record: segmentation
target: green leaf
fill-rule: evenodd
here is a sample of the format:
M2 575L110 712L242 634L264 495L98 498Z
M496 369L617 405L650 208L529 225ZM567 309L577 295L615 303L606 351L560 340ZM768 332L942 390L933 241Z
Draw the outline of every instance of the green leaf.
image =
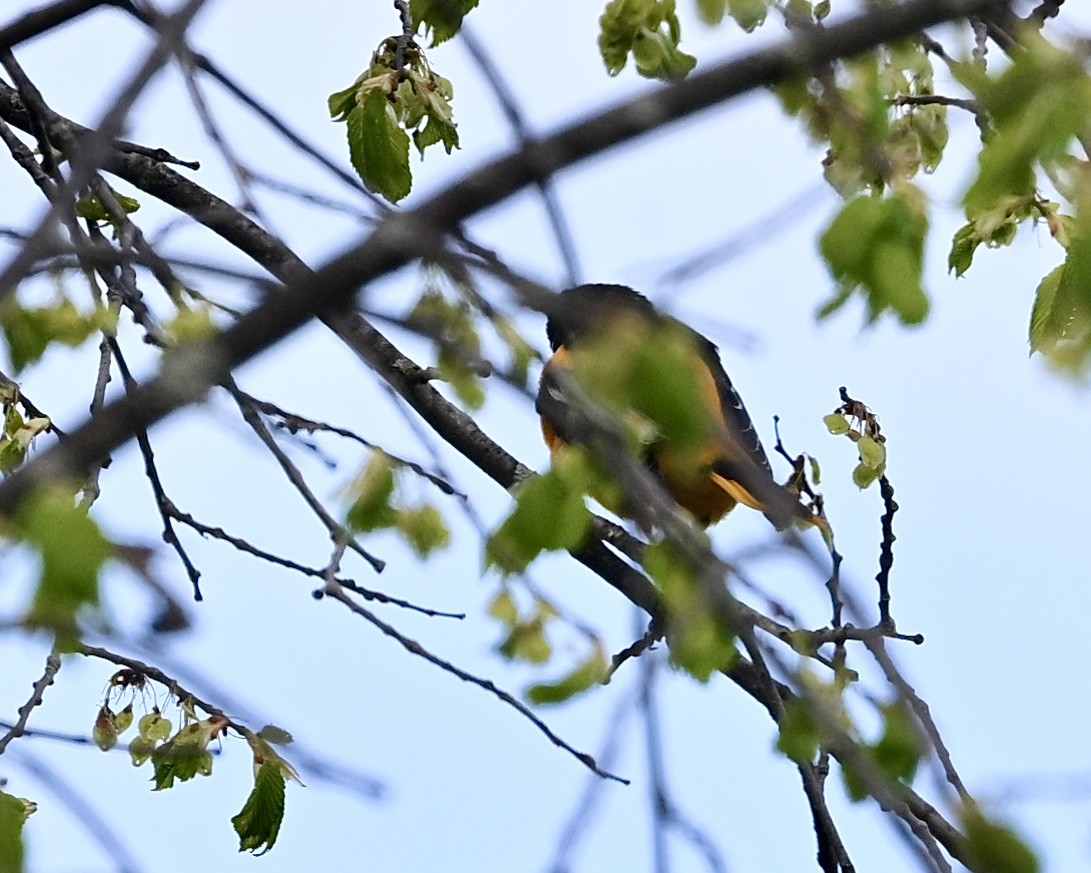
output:
M154 769L153 779L155 786L153 790L157 791L171 789L176 781L182 782L187 781L199 775L209 776L212 771L212 755L207 749L202 750L185 744L178 745L170 741L157 747L152 754Z
M677 555L670 543L665 541L648 547L645 551L644 566L662 593L667 615L667 634L671 662L685 670L700 682L707 682L713 673L727 669L737 656L733 636L708 605L692 572Z
M599 49L610 75L617 75L624 67L631 53L639 74L646 77L673 80L684 77L696 64L696 59L679 49L680 27L676 13L674 0L609 0L600 19Z
M26 620L31 625L50 628L62 636L76 635L76 618L83 608L97 606L99 600L98 579L101 568L111 553L111 547L95 523L84 510L75 505L71 492L60 487L39 492L27 502L21 513L22 531L26 542L38 551L41 559L41 573Z
M886 311L893 311L904 324L919 324L927 315L929 304L921 285L922 264L927 220L917 199L917 189L906 188L891 196L883 198L867 196L858 197L848 203L834 219L819 240L820 250L834 278L840 282L842 290L861 288L866 298L869 320L873 321ZM848 296L841 293L835 300L839 306Z
M565 676L551 683L533 684L526 692L527 699L538 705L561 703L582 692L602 683L608 674L608 663L601 646L596 645L588 658Z
M374 451L370 460L362 473L350 487L350 493L354 499L347 513L346 523L352 530L363 532L391 526L395 519L395 511L391 504L395 483L393 466L389 458L384 452Z
M629 330L615 330L608 337L588 342L573 356L573 373L594 399L623 419L635 412L641 418L653 424L655 435L673 448L682 449L705 444L714 435L714 424L706 407L691 400L706 391L708 376L692 334L675 324L648 327L634 322Z
M1080 205L1079 213L1069 232L1070 237L1066 261L1047 275L1038 286L1030 319L1029 338L1032 353L1039 352L1047 356L1051 363L1063 369L1078 372L1084 369L1091 354L1091 201Z
M856 441L861 463L881 473L885 468L886 458L886 450L885 445L874 438L869 436L865 436Z
M591 524L591 516L584 503L584 490L594 478L587 461L579 450L568 450L548 472L529 479L520 486L514 510L486 543L486 564L495 567L505 574L522 572L543 550L575 549L584 541Z
M175 781L187 781L198 775L211 776L213 762L211 754L207 749L209 742L221 733L227 725L227 720L219 716L212 716L206 719L191 723L180 729L170 740L156 748L152 754L154 770L153 779L156 791L172 788Z
M394 525L403 535L416 554L422 558L429 557L434 551L448 547L450 541L450 534L442 515L437 508L429 504L417 508L396 510Z
M786 703L784 715L780 722L776 748L780 752L795 762L802 764L814 761L819 748L820 738L817 725L807 704L800 699L791 699Z
M881 472L875 468L861 462L854 469L852 475L853 482L862 490L865 489L875 482L880 477Z
M129 703L123 710L115 714L114 719L115 726L119 734L124 732L131 726L134 719L133 708L132 703Z
M331 94L328 98L328 108L332 121L344 121L356 105L356 98L359 88L360 82L358 81L349 87Z
M744 31L751 32L764 23L770 4L767 0L728 0L728 7L731 16Z
M548 662L552 655L552 647L545 633L545 616L537 616L529 621L517 623L498 646L498 651L508 660L519 660L533 664L543 664Z
M173 727L171 720L163 716L157 708L142 716L138 723L138 735L147 742L156 743L167 739L171 734Z
M823 417L823 422L831 435L841 435L849 433L851 426L847 418L842 413L832 413Z
M436 46L454 36L461 27L463 18L478 5L479 0L410 0L409 6L412 17L418 32L430 33L432 47Z
M257 736L268 743L279 745L288 745L295 741L290 732L273 724L267 724L258 731Z
M1091 111L1091 80L1079 59L1050 45L1038 35L1028 32L1012 62L997 78L991 80L969 65L955 66L954 71L994 122L994 129L980 153L977 176L963 199L969 216L1006 196L1025 196L1033 193L1036 182L1035 165L1039 162L1063 159L1073 138L1085 133L1087 116Z
M275 843L282 823L285 809L285 776L278 761L264 761L257 770L253 788L242 809L231 821L240 839L239 851L248 851L263 854L271 849Z
M979 243L973 223L968 223L958 230L952 238L952 246L948 258L948 269L958 277L962 277L972 264L974 254Z
M462 404L472 410L478 410L484 405L486 394L480 378L467 364L465 360L452 349L448 347L441 347L437 360L437 368L440 378L449 384Z
M39 360L52 342L59 342L73 348L79 346L93 333L102 327L103 317L96 311L86 315L80 312L72 302L66 298L53 306L38 308L24 308L13 300L0 308L0 314L13 368L18 372L28 365Z
M908 708L901 701L879 708L883 718L883 732L878 742L860 747L869 765L876 771L875 775L890 783L910 783L915 775L924 750L923 742ZM868 783L849 760L844 759L842 773L845 791L853 802L860 802L870 795Z
M915 775L924 750L922 740L909 710L903 703L895 703L881 708L884 726L884 731L880 739L872 748L874 759L884 776L891 780L910 783Z
M179 343L193 342L208 338L216 333L217 328L212 316L211 307L206 305L193 308L186 306L179 306L173 318L164 325L165 330L169 336Z
M370 190L395 203L407 196L411 190L412 178L409 163L409 136L399 125L385 93L378 89L371 91L362 104L352 109L347 116L347 132L351 161L361 179Z
M29 801L6 793L0 789L0 873L22 873L23 869L24 850L22 836L22 830L28 818L36 809L36 805Z
M941 161L949 139L946 106L926 106L916 107L909 117L913 131L918 135L921 151L921 164L926 172L933 172Z
M22 464L35 438L50 427L51 421L46 417L34 417L28 420L24 420L16 407L12 404L7 406L4 418L3 432L0 436L0 473L9 473Z
M91 194L86 194L76 202L76 213L78 217L95 222L117 224L113 216L102 202L98 196ZM114 197L125 214L130 214L140 209L140 202L134 198L123 195L115 190L111 189Z
M715 25L721 22L725 14L727 7L727 0L697 0L698 13L701 18L706 24Z
M502 588L490 603L487 609L487 614L509 627L514 626L518 619L518 610L514 600L507 588Z
M1058 312L1057 298L1065 268L1064 263L1050 271L1041 281L1036 289L1029 327L1029 342L1032 353L1040 351L1050 347L1061 339L1068 320L1068 313Z
M965 812L963 824L966 837L966 862L972 869L989 873L1037 873L1041 869L1039 861L1032 850L1008 827L987 819L980 811L973 809Z
M146 761L150 759L156 748L157 744L154 740L150 740L142 736L137 735L130 743L128 749L132 765L136 767L143 765Z

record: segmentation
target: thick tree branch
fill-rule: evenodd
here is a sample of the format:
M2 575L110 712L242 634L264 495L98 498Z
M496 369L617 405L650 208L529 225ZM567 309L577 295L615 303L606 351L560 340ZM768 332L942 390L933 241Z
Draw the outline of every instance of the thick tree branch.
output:
M102 6L121 6L128 5L122 0L59 0L57 2L44 6L26 13L19 18L0 28L0 51L6 50L75 19L90 11Z

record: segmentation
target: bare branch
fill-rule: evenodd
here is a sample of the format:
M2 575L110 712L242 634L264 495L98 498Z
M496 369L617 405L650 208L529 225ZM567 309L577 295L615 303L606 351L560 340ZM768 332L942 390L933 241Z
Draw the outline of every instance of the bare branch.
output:
M102 6L125 6L124 0L58 0L53 3L28 12L0 29L0 51L9 50L20 43L31 39L69 22L90 11Z
M340 585L333 583L326 586L324 594L344 604L347 608L379 629L383 634L392 638L410 653L422 658L440 669L489 692L524 716L556 746L566 751L601 778L612 780L628 785L628 780L602 769L591 755L577 750L560 737L528 707L509 693L497 687L492 681L472 675L426 650L417 642L405 636L348 597Z
M60 657L57 652L53 650L47 658L45 668L41 677L34 683L31 696L18 710L18 716L17 720L0 739L0 755L2 755L12 740L26 733L27 724L33 709L41 704L46 689L53 684L56 673L60 670L61 662Z

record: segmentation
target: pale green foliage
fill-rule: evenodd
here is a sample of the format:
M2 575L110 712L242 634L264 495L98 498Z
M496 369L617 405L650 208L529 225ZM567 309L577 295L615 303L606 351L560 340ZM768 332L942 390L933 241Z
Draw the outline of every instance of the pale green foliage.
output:
M926 747L911 713L906 705L900 701L881 707L880 711L883 721L883 733L876 742L862 745L861 749L867 761L880 777L889 782L911 784ZM866 779L852 769L851 765L843 765L842 773L847 793L852 800L859 802L870 796Z
M1065 249L1064 263L1045 277L1038 286L1028 328L1031 351L1045 353L1054 364L1073 371L1082 371L1091 357L1091 192L1086 162L1071 157L1068 152L1075 139L1086 134L1086 121L1091 113L1091 78L1078 58L1052 46L1036 34L1028 33L1009 67L996 77L987 77L980 69L967 65L957 69L962 84L973 93L991 121L991 131L979 155L978 172L963 201L969 223L956 233L949 257L949 268L960 276L968 269L979 245L999 246L1011 243L1019 226L1029 220L1044 219L1054 239ZM1046 200L1038 193L1039 173L1045 173L1063 198L1075 207L1075 216L1062 213L1060 204Z
M329 96L328 107L332 120L346 122L351 162L365 185L391 202L397 202L409 194L413 182L409 162L410 131L415 146L422 156L428 147L442 143L448 155L458 144L458 136L451 108L453 88L450 82L432 69L420 47L411 42L403 47L401 68L397 66L397 38L384 39L373 55L370 66L352 85Z
M74 348L80 346L93 334L100 330L114 328L113 317L105 307L95 307L88 313L82 312L65 296L52 305L32 308L22 306L12 297L0 305L0 317L11 363L16 372L39 360L51 344L58 343Z
M823 166L826 180L846 198L866 188L877 192L896 182L913 178L920 170L931 172L939 163L948 140L947 109L944 105L900 105L902 98L926 98L934 92L933 62L921 46L907 40L837 64L836 74L819 79L795 79L773 88L786 111L803 121L811 138L828 146ZM820 10L817 6L811 13L817 21Z
M375 450L361 473L349 487L348 494L352 501L346 515L346 523L350 530L364 532L391 528L397 531L419 557L424 558L449 545L450 535L442 515L438 509L428 503L410 504L400 496L399 479L402 467L382 451Z
M479 372L484 372L482 367L481 342L474 320L474 310L464 298L450 300L437 287L429 285L405 318L409 326L434 340L438 348L436 367L441 378L449 384L463 404L472 409L479 409L486 399Z
M821 738L814 714L807 704L796 697L786 702L784 715L778 724L778 735L775 746L778 751L797 763L807 763L813 761L818 752Z
M266 762L257 768L253 789L240 812L232 818L232 823L240 839L240 850L263 854L271 849L276 841L283 818L285 805L285 779L280 767L274 762Z
M76 202L76 212L77 216L100 226L107 225L111 227L116 238L121 228L121 223L100 199L96 194L86 194ZM123 195L115 190L111 189L112 194L122 212L126 215L134 213L140 209L140 202L134 198Z
M36 809L36 805L31 801L5 793L0 788L0 873L22 873L24 852L22 837L22 829L28 818Z
M212 308L208 303L199 302L195 304L178 304L175 314L164 326L166 334L174 341L180 343L193 342L209 338L218 330L212 315Z
M584 541L591 523L591 516L584 503L584 494L591 490L601 477L583 451L576 447L562 453L550 470L521 484L517 493L514 510L490 538L486 546L486 563L507 574L522 572L541 552L576 548Z
M254 787L240 812L232 818L232 823L240 839L240 850L263 854L272 848L278 836L285 809L285 788L287 779L300 783L297 773L273 747L272 743L282 744L291 742L291 737L287 732L272 726L267 726L256 734L246 730L245 735L253 753L254 775Z
M269 850L275 842L283 816L285 780L299 781L296 771L271 745L292 743L291 734L273 725L267 725L256 733L231 722L218 713L199 719L193 699L176 699L181 718L177 732L171 719L164 716L156 704L137 720L138 735L130 742L128 749L133 767L152 761L154 791L166 790L200 775L211 776L214 760L208 745L225 734L229 726L243 733L253 753L255 785L241 812L231 820L240 838L240 849L262 853ZM104 751L113 748L119 736L131 726L134 720L132 701L118 713L111 711L110 701L130 688L136 700L145 701L145 697L134 692L145 689L148 679L136 670L124 669L114 675L107 686L106 699L99 710L93 731L94 740Z
M10 387L9 400L5 399L3 429L0 435L0 472L8 474L22 464L35 438L49 428L51 424L50 419L43 417L33 417L25 420L14 404L18 394L18 388L11 382Z
M769 9L772 4L771 0L696 0L697 9L700 17L707 24L714 25L720 23L726 13L730 15L744 31L750 32L762 24L765 20Z
M529 610L521 610L507 587L500 590L488 606L488 614L499 622L505 630L505 637L497 644L497 649L505 658L537 664L544 664L552 658L553 650L546 633L547 625L557 617L557 612L549 603L540 598L534 598Z
M1036 856L1010 827L987 818L978 807L969 807L963 810L963 826L966 836L967 863L974 869L989 873L1037 873L1041 868Z
M667 637L669 642L671 663L683 669L700 682L707 682L715 672L727 669L737 656L734 639L719 616L714 613L691 569L683 561L669 542L665 541L651 545L645 550L644 567L655 583L661 594L667 617Z
M553 682L537 683L527 689L526 696L533 703L541 705L561 703L602 683L607 676L609 667L606 655L600 643L596 642L589 655L569 672Z
M71 491L60 487L40 492L25 503L20 515L21 528L25 542L40 554L41 572L26 619L28 624L52 629L64 640L69 641L77 635L77 617L84 608L97 606L99 598L98 579L101 568L110 554L111 547L96 524L84 510L75 505Z
M873 321L885 312L891 311L905 324L917 324L924 320L929 310L928 299L921 285L922 262L927 223L922 196L917 189L904 183L885 197L863 195L846 204L820 238L819 246L832 274L839 284L839 291L819 312L823 317L837 310L858 290L864 294L869 321Z
M227 720L221 716L211 716L204 719L194 721L188 720L174 735L156 747L152 754L154 791L170 789L176 781L187 781L198 775L212 775L212 756L208 749L209 743L223 732L227 725ZM149 735L146 739L155 739Z
M861 489L867 488L885 474L887 459L886 441L881 432L877 419L872 412L861 404L846 402L836 411L823 417L823 421L829 432L835 436L845 436L857 446L859 461L852 474L853 481Z
M617 75L624 68L631 54L638 73L643 77L670 80L682 78L696 66L696 59L679 48L681 31L674 0L609 0L601 16L598 45L609 75Z
M702 380L707 374L693 335L677 324L649 325L634 320L623 330L612 330L608 337L586 341L572 353L573 375L594 401L616 414L622 425L633 424L637 432L634 448L642 449L645 442L661 439L675 449L702 445L712 436L715 426L705 405L693 400L702 394Z
M478 5L479 0L410 0L409 9L418 32L423 31L431 36L431 43L433 47L449 39L456 34L461 27L463 18Z
M522 608L506 582L488 606L488 614L501 624L505 635L497 645L497 651L507 659L543 666L554 657L554 647L549 638L548 629L560 616L552 604L537 595L532 596L528 606ZM561 703L603 682L608 674L608 661L600 641L596 637L585 657L565 674L552 681L534 683L524 691L527 699L536 704L550 704Z

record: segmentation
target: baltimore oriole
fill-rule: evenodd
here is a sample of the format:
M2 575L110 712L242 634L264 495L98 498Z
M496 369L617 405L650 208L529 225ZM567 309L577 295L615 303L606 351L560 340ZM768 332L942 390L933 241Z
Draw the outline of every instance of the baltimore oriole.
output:
M692 396L671 399L704 406L711 424L704 436L680 446L660 434L652 437L643 450L642 460L660 479L670 495L704 527L716 522L740 503L763 512L779 529L811 515L792 492L775 482L766 453L742 401L721 364L716 346L709 339L657 310L649 300L625 285L591 284L574 287L559 293L547 322L547 336L553 353L543 369L536 401L544 438L554 459L565 443L580 443L580 419L566 395L560 371L579 376L579 353L589 349L591 354L609 355L611 347L637 336L636 342L654 342L654 334L663 330L680 339L695 376L688 383Z

